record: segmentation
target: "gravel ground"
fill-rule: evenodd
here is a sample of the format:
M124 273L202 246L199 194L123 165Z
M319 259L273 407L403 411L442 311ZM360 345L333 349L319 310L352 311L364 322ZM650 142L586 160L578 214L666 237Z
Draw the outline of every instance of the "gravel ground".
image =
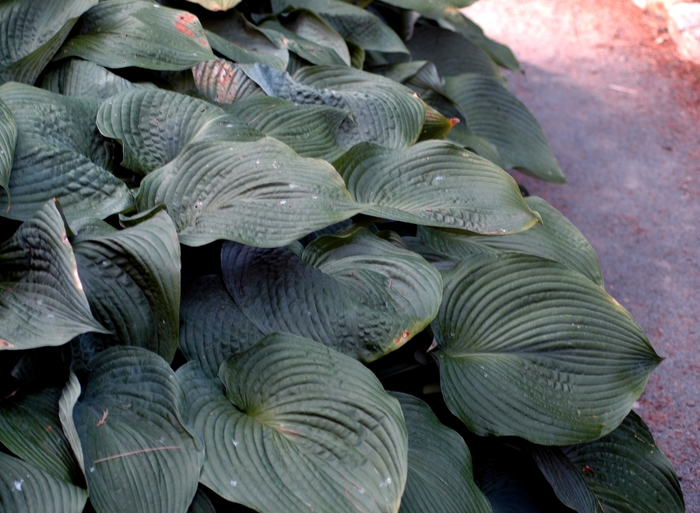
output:
M511 89L524 101L542 125L569 181L567 185L554 187L513 172L518 181L562 211L590 241L600 258L607 290L634 315L665 362L653 373L645 392L635 408L650 427L660 448L670 458L678 473L689 513L700 512L700 326L700 226L700 67L680 62L660 20L642 12L628 0L588 0L582 3L563 0L482 0L465 11L492 37L510 46L519 58L525 74L508 73Z

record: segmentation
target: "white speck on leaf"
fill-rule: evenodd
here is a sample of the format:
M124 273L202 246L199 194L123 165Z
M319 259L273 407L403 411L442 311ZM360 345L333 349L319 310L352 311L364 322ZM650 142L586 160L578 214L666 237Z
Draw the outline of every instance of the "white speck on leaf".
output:
M14 481L13 486L13 490L16 491L22 491L24 480L25 479L21 479L18 481Z

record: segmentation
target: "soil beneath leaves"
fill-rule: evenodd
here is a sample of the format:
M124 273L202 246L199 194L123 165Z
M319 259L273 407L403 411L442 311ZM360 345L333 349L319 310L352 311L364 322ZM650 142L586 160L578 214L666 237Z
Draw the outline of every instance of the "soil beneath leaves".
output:
M700 512L700 247L700 67L680 60L666 30L664 20L639 10L630 0L588 0L582 3L563 0L482 0L465 11L493 38L510 46L520 60L525 73L507 73L512 90L530 109L541 124L569 181L565 186L548 185L515 172L514 177L533 194L544 198L565 214L589 240L598 253L608 291L633 314L664 361L653 374L635 409L651 428L658 446L670 458L681 480L688 513Z

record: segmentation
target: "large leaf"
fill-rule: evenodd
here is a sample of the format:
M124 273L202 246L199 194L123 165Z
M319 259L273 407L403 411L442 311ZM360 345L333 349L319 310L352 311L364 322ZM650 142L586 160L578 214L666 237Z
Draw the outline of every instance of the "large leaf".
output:
M193 362L178 370L179 379L188 384L187 395L190 418L206 442L207 454L201 478L202 483L228 500L246 505L264 513L289 512L355 513L362 511L384 513L397 513L406 478L406 429L398 402L386 393L374 375L359 362L312 341L289 335L276 334L268 336L250 350L232 357L221 366L220 376L226 388L225 393L218 384L205 378Z
M307 9L320 15L337 31L346 39L366 50L375 50L383 52L392 52L409 53L397 34L379 18L373 14L348 3L336 0L272 0L273 11L278 12L290 7Z
M419 256L375 236L365 229L356 229L345 234L321 237L307 246L300 257L286 248L267 250L227 243L222 249L222 267L226 286L241 309L264 333L287 332L313 339L368 363L401 346L426 327L435 316L440 302L441 277L434 267Z
M187 359L198 361L204 372L210 378L216 378L221 364L232 355L250 348L265 335L250 321L236 305L227 291L220 275L210 275L202 277L183 287L180 312L180 349Z
M400 510L401 513L462 513L466 511L473 513L492 513L487 499L473 481L471 455L463 439L454 431L441 424L426 403L410 395L399 393L391 393L400 401L408 432L408 476Z
M18 512L27 513L81 513L87 500L88 495L86 491L56 477L49 473L21 460L0 452L0 511L10 513Z
M681 513L685 510L682 492L675 472L670 462L657 447L649 430L639 416L632 411L618 428L607 436L589 443L561 448L539 448L534 451L535 458L543 472L561 498L569 490L577 495L592 494L601 505L596 508L575 507L579 513L603 511L607 513L653 513L661 511L672 513Z
M17 136L17 125L11 111L4 102L0 99L0 185L9 195L9 180L14 158L15 147Z
M234 101L256 96L261 96L265 94L255 82L249 78L239 65L226 60L215 60L204 62L192 69L197 92L211 102L223 104L229 104Z
M220 108L205 101L181 94L158 89L129 89L103 103L97 114L97 126L103 135L119 140L123 144L124 166L136 171L149 172L173 160L187 144L195 141L218 140L243 140L248 141L260 139L262 135L229 116Z
M476 253L499 251L523 253L554 260L586 276L598 285L603 286L603 278L596 252L577 228L553 207L541 198L531 196L524 199L529 207L540 214L543 222L534 226L527 231L515 234L498 236L483 236L450 230L439 230L423 227L418 227L418 234L421 239L434 249L457 261Z
M440 227L446 227L492 234L517 232L527 229L538 221L537 215L529 209L522 197L514 180L502 170L486 160L452 144L440 141L425 141L406 149L394 150L367 143L355 146L334 163L355 200L372 206L364 211L369 214L405 222Z
M423 103L410 89L392 80L348 67L338 66L316 66L304 68L295 74L294 78L286 73L259 65L246 67L246 72L268 95L301 104L321 104L350 111L351 115L341 124L338 136L340 146L347 149L360 142L367 141L393 148L401 148L411 145L418 139L425 117L425 108Z
M176 226L181 243L197 247L221 238L266 247L274 247L290 243L315 230L348 218L362 210L362 206L354 202L345 188L342 179L330 165L320 160L299 157L291 148L274 139L266 138L253 142L211 142L190 145L171 163L150 174L142 181L137 200L140 209L145 210L164 203Z
M456 101L462 113L468 121L470 130L494 143L498 149L501 161L504 167L512 167L532 176L555 183L565 183L565 178L541 128L530 112L499 80L472 73L464 74L445 78L445 90L452 99Z
M77 335L90 331L105 332L104 328L92 317L79 277L75 257L67 238L62 216L52 201L45 204L35 216L21 225L12 238L0 245L0 349L29 349L37 347L62 345Z
M86 217L98 217L103 218L126 209L132 205L132 198L126 185L111 173L114 164L111 143L100 135L95 124L95 117L101 101L90 98L72 98L24 85L12 83L0 86L0 97L11 110L18 125L18 135L9 187L12 201L0 195L0 212L7 217L19 220L27 220L49 200L57 197L68 220Z
M324 105L300 105L274 97L262 96L235 102L224 110L235 117L242 119L253 128L290 146L300 155L305 157L322 158L330 163L345 152L336 141L339 127L348 115L347 111Z
M515 435L543 445L574 443L595 439L610 432L620 424L643 389L651 372L660 361L641 329L623 308L601 288L582 275L552 261L526 255L482 255L471 256L443 274L445 285L441 309L432 326L437 342L442 391L449 408L475 433L481 435Z
M34 465L67 482L78 482L82 473L71 452L70 446L62 430L58 414L61 391L55 387L15 397L0 403L0 442L15 454Z
M68 59L42 76L41 87L52 92L76 97L85 96L106 99L125 90L141 86L133 84L127 80L92 62L76 59Z
M186 423L184 411L184 393L181 385L166 362L156 355L144 349L133 347L113 347L101 353L91 361L81 396L73 408L73 421L82 446L86 477L92 505L98 513L147 511L151 513L185 513L196 492L198 479L204 456L203 449Z
M99 322L110 330L111 335L87 334L80 336L80 345L91 351L98 351L113 345L123 345L143 347L160 355L168 362L172 361L178 345L178 322L180 298L180 247L174 225L165 212L158 212L152 217L134 226L121 231L114 230L85 235L74 247L79 273L92 310Z
M156 70L183 70L214 57L203 29L198 19L189 12L166 8L157 3L140 0L103 0L84 15L76 26L72 36L63 46L57 55L56 59L74 56L82 58L112 69L132 66Z
M6 0L0 7L0 20L2 20L2 40L0 44L0 82L16 81L33 84L43 69L53 56L68 35L78 18L87 10L98 3L98 0Z

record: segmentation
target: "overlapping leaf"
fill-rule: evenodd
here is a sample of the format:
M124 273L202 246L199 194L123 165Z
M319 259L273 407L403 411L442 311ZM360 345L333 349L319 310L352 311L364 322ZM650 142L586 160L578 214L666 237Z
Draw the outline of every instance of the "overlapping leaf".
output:
M41 83L41 87L54 93L77 97L86 96L95 98L106 99L132 87L140 87L92 62L76 59L62 61L61 65L44 74Z
M603 286L603 279L597 256L593 248L575 226L553 207L541 198L531 196L524 199L529 207L541 215L543 223L534 226L525 232L500 236L483 236L448 230L439 230L423 227L418 227L418 236L431 247L456 261L477 253L500 251L529 254L556 261L586 276L598 285Z
M320 15L345 39L357 45L366 50L375 50L383 52L390 52L409 53L398 35L378 17L367 11L351 4L336 0L272 0L272 7L275 12L280 12L288 8L307 9Z
M122 165L136 171L148 173L175 159L185 146L194 141L218 140L223 141L253 141L261 138L262 134L249 128L246 124L230 117L221 109L205 101L181 94L158 89L130 89L103 103L97 114L97 126L103 135L119 140L123 147L124 161Z
M446 227L482 233L510 233L525 230L537 222L539 218L529 208L521 196L514 180L502 170L485 160L461 148L442 141L426 141L402 150L393 150L366 143L355 146L334 163L355 200L372 206L365 211L369 214L405 222L440 227Z
M180 300L180 247L174 225L165 212L157 212L149 219L122 231L113 230L85 235L74 247L79 273L92 310L98 321L110 331L111 335L93 334L81 335L79 344L87 353L96 352L113 345L123 345L143 347L157 353L167 361L173 360L178 344L178 316Z
M228 243L222 248L222 265L226 286L240 308L264 333L287 332L313 339L368 363L401 346L428 325L439 308L441 280L437 270L419 256L375 236L363 228L345 234L321 237L307 246L300 257L286 248L266 250Z
M354 202L345 188L342 179L331 166L324 161L299 157L291 148L271 138L266 138L253 142L215 142L191 144L172 162L147 176L143 181L137 199L138 208L146 210L160 204L166 204L183 244L199 246L221 238L266 247L274 247L290 243L313 231L350 217L361 211L363 206Z
M56 388L48 388L13 398L0 404L0 441L6 447L24 460L62 480L74 483L81 478L81 471L71 452L70 446L62 431L58 414L61 391Z
M77 335L90 331L105 332L104 328L93 318L79 277L74 255L66 234L63 219L53 202L47 202L34 217L21 225L12 238L0 245L0 349L27 349L44 346L62 345Z
M412 10L428 14L432 13L437 14L441 14L446 10L452 8L461 8L466 7L474 3L476 0L392 0L383 0L388 4L407 10Z
M345 152L337 143L338 129L350 112L324 105L300 105L274 97L262 96L238 101L225 108L226 112L244 121L253 128L290 146L301 156L319 158L331 162Z
M386 513L397 513L406 478L407 439L403 418L398 402L386 393L375 376L360 363L315 342L290 335L274 334L267 337L248 351L231 357L221 368L220 375L226 390L204 376L195 364L191 363L178 370L178 377L189 385L187 389L188 410L195 428L204 438L208 450L201 478L202 483L226 499L249 506L264 513L317 511L327 513L355 513L359 510Z
M216 513L216 511L210 500L202 489L200 486L189 508L187 513Z
M49 473L17 458L0 453L0 511L7 512L75 513L81 513L87 500L88 495L86 491L80 488L60 479Z
M98 0L10 0L2 2L0 9L3 36L0 45L0 82L13 81L33 84L43 69L59 48L79 17L86 11L98 3Z
M186 423L184 411L184 394L181 385L166 362L152 352L137 347L114 347L104 351L91 361L82 394L73 409L72 416L75 429L80 439L91 502L98 512L123 512L146 511L157 513L185 513L196 492L198 479L204 456L203 449Z
M198 19L189 12L166 8L157 3L140 0L103 0L92 8L81 18L72 35L57 54L56 59L74 56L82 58L112 69L132 66L156 70L183 70L214 57L203 29Z
M348 67L336 66L316 66L304 68L297 72L293 78L288 74L259 65L245 67L246 72L268 95L301 104L321 104L350 111L352 115L341 124L338 136L340 146L347 149L360 142L367 141L393 148L401 148L411 145L418 139L425 117L425 108L423 103L410 89L392 80Z
M132 205L132 200L127 186L112 174L113 158L110 143L100 135L95 125L95 116L100 104L100 100L87 98L70 98L29 86L13 83L0 86L0 97L11 110L18 126L18 135L9 187L11 198L0 196L0 209L6 217L19 220L27 220L48 200L56 197L59 201L68 220L84 217L104 217L123 210Z
M261 96L265 94L259 86L247 76L240 66L226 60L215 60L202 63L193 69L194 80L197 91L209 101L224 104L229 104L236 100L240 100L256 96Z
M399 400L407 426L409 447L408 452L408 476L400 510L401 513L461 513L467 511L474 513L491 513L490 505L473 480L471 456L463 439L455 432L440 423L427 404L416 398L407 394L391 393Z
M574 443L595 439L612 431L624 418L643 389L651 372L660 361L641 329L627 312L601 288L582 275L554 262L527 255L481 255L468 257L452 270L444 273L445 287L440 311L432 326L436 337L443 395L450 409L474 432L481 435L515 435L543 445Z
M0 99L0 187L5 188L5 193L9 194L9 180L14 158L14 154L17 135L17 125L11 111L4 102Z
M233 354L244 351L261 339L264 335L243 313L236 305L227 291L224 283L219 275L207 275L183 287L180 312L180 339L179 348L187 359L198 361L205 374L210 378L217 378L220 365Z
M466 73L445 78L445 89L450 97L456 101L462 113L468 120L470 129L477 134L484 137L497 146L503 167L513 167L538 178L555 183L564 183L565 179L539 124L527 109L499 80L472 73Z

